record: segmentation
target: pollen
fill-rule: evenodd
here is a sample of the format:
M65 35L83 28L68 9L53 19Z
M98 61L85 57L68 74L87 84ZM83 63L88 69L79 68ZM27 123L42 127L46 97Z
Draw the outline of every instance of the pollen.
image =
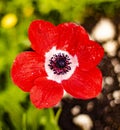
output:
M63 81L61 80L66 80L70 78L74 72L77 66L78 67L79 65L78 60L76 55L73 56L71 55L66 51L61 50L57 50L55 46L49 50L45 55L45 70L47 74L47 79L55 81L58 83L60 83Z
M51 68L50 69L54 71L54 74L61 75L65 74L66 73L70 71L68 70L71 70L70 64L71 64L69 56L66 54L66 55L63 53L57 53L59 54L54 54L49 61L51 62L47 65Z

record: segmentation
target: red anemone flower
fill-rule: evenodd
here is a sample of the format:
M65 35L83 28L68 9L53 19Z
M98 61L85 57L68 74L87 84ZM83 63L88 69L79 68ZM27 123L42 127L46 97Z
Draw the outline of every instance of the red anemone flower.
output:
M12 66L11 75L14 83L25 92L30 92L30 98L33 104L38 108L47 108L52 107L58 103L61 99L63 95L64 90L76 98L84 99L88 99L96 97L100 93L102 86L102 75L100 70L96 67L102 58L104 53L103 48L97 43L89 39L88 35L84 28L74 23L63 23L56 26L49 22L42 20L34 20L30 25L28 32L29 38L31 42L31 46L34 51L29 51L23 52L17 56Z

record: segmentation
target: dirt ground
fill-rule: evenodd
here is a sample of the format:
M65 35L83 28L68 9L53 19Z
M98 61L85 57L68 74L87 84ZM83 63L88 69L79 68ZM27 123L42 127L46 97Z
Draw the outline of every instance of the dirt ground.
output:
M118 45L114 56L110 56L106 51L103 59L99 65L100 70L101 69L103 76L103 88L101 94L96 98L89 100L81 100L70 98L64 98L62 101L62 112L60 116L59 123L60 128L61 126L61 130L82 130L82 127L78 126L73 123L73 119L77 116L81 114L87 114L90 118L93 124L93 125L90 130L120 130L120 47L119 34L120 20L120 16L118 10L117 13L111 18L110 16L109 19L112 21L115 27L115 33L116 33L113 39L111 40L115 40L117 42L117 46ZM97 12L87 17L83 25L90 34L96 23L103 17L109 18L108 17L103 15L100 11L100 13ZM75 108L79 108L79 110L74 114L73 115L72 110ZM104 41L99 44L103 45L108 41ZM117 100L116 98L117 95Z

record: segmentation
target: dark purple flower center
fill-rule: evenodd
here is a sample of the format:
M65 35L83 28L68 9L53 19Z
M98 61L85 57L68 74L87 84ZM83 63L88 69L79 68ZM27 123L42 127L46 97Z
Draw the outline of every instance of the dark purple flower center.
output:
M53 69L54 74L61 75L62 73L62 75L68 72L70 71L68 70L71 70L70 64L71 64L69 56L63 53L57 53L59 54L54 54L49 61L51 62L47 65L49 66L52 71Z

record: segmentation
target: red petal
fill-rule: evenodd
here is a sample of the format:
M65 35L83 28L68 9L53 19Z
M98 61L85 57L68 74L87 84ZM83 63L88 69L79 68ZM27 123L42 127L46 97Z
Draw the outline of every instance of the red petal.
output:
M77 48L78 50L78 47L86 43L84 42L89 39L88 35L84 28L83 27L78 25L74 23L62 23L64 24L59 24L57 27L59 34L59 40L58 40L59 42L57 46L57 48L61 49L66 50L72 54L75 54L76 50Z
M76 53L78 58L79 63L79 67L80 69L85 71L88 70L86 71L90 70L90 69L95 67L101 60L104 54L104 49L97 43L93 41L91 41L89 40L87 45L83 46L80 46L82 47L78 49Z
M37 53L33 52L24 52L20 54L16 57L16 58L13 64L11 72L12 78L15 84L19 86L23 91L30 91L31 87L32 88L34 80L39 77L42 76L44 76L45 75L43 62Z
M32 48L40 54L44 55L45 53L46 52L54 46L55 46L57 41L58 41L58 34L56 30L56 27L52 24L49 22L41 20L37 20L33 21L30 25L28 32L30 41L31 41L32 47Z
M92 70L87 72L79 71L81 72L75 72L75 74L68 80L63 81L63 85L64 89L74 97L84 99L88 99L96 97L100 92L101 91L102 83L102 76L101 71L97 68L96 68Z
M47 80L46 78L38 78L35 83L35 85L31 90L30 94L30 98L33 104L38 108L49 108L55 106L61 99L63 95L63 88L57 83L51 80Z

